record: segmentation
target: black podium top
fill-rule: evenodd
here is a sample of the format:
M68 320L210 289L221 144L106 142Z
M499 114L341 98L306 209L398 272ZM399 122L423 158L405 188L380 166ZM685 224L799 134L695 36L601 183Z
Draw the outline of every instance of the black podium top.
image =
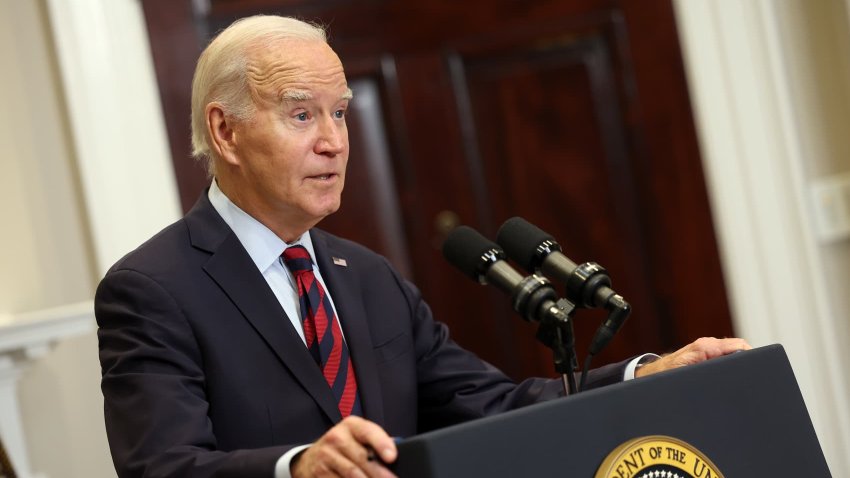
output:
M573 396L408 438L399 444L399 458L393 469L402 478L455 477L593 477L608 453L630 439L651 435L664 435L685 441L707 456L726 478L763 477L827 477L831 476L784 349L778 344L715 359L707 362L589 391ZM621 476L615 473L610 478L640 478L623 472Z

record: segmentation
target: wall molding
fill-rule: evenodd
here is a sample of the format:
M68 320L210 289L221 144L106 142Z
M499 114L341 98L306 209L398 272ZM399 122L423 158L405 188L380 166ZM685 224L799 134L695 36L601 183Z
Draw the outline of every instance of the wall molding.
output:
M90 333L95 329L95 322L92 301L26 313L11 315L0 315L0 434L17 475L23 478L45 478L45 475L32 473L18 398L18 382L24 371L32 362L45 356L61 340Z
M172 168L144 19L138 0L46 0L59 65L71 132L98 272L102 274L115 261L181 215L175 177Z

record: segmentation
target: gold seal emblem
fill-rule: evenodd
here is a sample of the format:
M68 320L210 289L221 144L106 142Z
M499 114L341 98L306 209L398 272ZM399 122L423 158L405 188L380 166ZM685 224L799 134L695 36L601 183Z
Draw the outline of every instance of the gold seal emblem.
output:
M595 475L595 478L723 478L723 475L711 461L697 449L682 440L666 436L654 435L632 439L615 448L605 459Z

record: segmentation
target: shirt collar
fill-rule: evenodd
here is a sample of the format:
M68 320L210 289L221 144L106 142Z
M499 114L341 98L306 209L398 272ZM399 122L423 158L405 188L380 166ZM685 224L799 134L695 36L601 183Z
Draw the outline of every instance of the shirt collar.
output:
M305 232L302 236L291 243L287 243L281 239L271 230L234 204L217 186L217 182L213 180L208 193L208 198L214 208L235 234L259 270L263 273L277 261L282 253L288 246L301 245L307 249L315 266L315 254L309 230Z

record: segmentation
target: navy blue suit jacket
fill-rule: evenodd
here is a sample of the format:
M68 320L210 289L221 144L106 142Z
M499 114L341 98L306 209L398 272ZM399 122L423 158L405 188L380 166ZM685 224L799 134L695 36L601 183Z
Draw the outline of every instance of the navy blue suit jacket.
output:
M121 477L185 477L230 476L272 478L275 461L290 447L314 441L341 419L325 380L264 279L237 238L213 208L205 194L185 217L168 227L113 266L98 287L95 300L107 432L115 466ZM446 326L434 320L416 288L402 278L384 258L359 245L316 229L311 232L318 264L336 306L355 367L365 417L379 424L392 436L404 436L505 411L562 394L560 380L530 379L519 384L451 341ZM589 380L591 387L621 380L624 363L596 369ZM347 266L334 265L333 257L345 259Z

